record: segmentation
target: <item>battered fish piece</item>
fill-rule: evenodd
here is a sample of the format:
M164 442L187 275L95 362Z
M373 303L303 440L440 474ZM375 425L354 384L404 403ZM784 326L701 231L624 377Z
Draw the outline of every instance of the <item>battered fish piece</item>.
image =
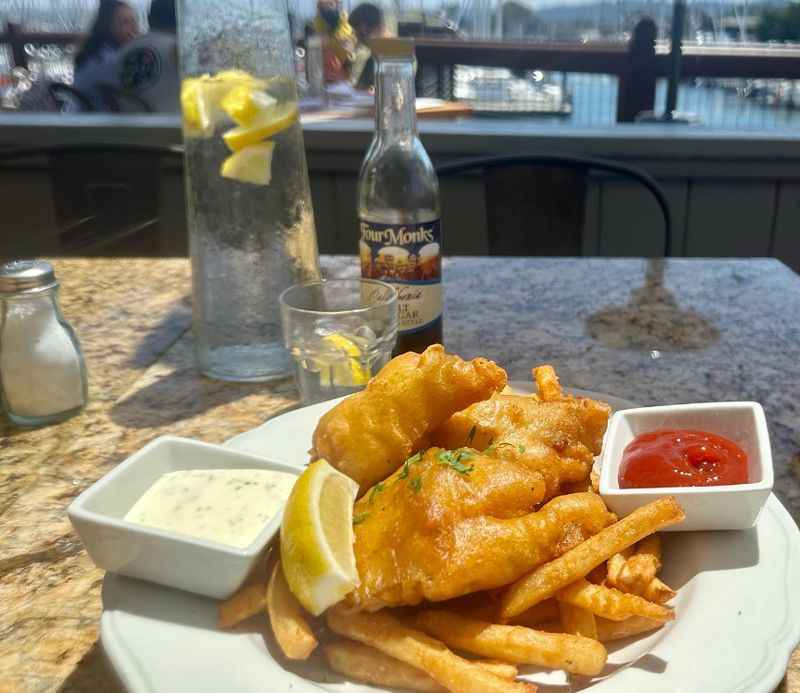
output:
M424 600L439 601L506 585L599 531L614 519L598 495L587 493L571 494L554 499L538 512L531 512L541 502L546 487L540 474L526 465L481 454L468 447L450 452L434 447L423 454L416 454L388 479L369 490L354 506L355 554L360 580L359 586L346 599L351 607L372 611L389 606L415 605Z
M442 345L433 345L420 354L409 352L394 358L370 381L365 390L348 397L321 418L313 435L312 459L324 458L336 468L359 483L361 492L390 475L414 452L424 446L430 433L455 413L476 402L486 399L503 388L507 381L506 372L493 362L483 358L465 361L454 355L446 354Z
M454 415L431 435L432 444L451 449L468 443L479 449L490 448L490 454L507 460L520 462L541 473L547 485L545 499L552 498L567 485L588 481L594 457L599 454L611 409L606 403L586 398L569 396L562 393L551 367L540 367L534 371L541 392L545 390L548 398L516 395L498 395L489 400L477 403Z

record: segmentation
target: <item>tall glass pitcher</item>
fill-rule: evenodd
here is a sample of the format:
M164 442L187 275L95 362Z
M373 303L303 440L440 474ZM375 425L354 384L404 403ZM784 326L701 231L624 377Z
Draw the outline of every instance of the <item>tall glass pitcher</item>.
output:
M268 380L291 372L291 364L281 338L278 295L291 284L319 278L317 245L302 133L300 125L286 0L179 0L179 37L182 78L181 96L185 151L186 187L193 284L193 320L198 367L207 375L226 380Z

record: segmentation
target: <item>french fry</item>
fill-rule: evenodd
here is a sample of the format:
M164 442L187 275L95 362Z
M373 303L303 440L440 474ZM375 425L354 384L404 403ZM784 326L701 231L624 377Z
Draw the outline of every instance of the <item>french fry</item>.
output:
M565 602L558 602L561 623L565 633L582 636L598 640L598 637L595 616L591 611Z
M612 621L602 618L596 618L596 622L599 639L603 642L617 640L657 629L664 625L664 621L657 621L638 616L635 616L622 621Z
M637 545L636 550L625 562L618 575L619 588L626 592L630 592L639 595L643 594L646 587L655 577L661 566L661 542L657 533L645 538Z
M607 560L607 568L606 583L613 587L620 588L619 575L622 569L625 565L628 557L634 552L631 546L614 554Z
M419 691L427 691L439 693L444 689L424 672L392 657L370 646L350 640L338 640L323 646L322 651L330 668L348 678L369 683L378 686L402 688Z
M444 693L445 689L424 672L381 652L373 647L351 640L342 639L331 642L322 648L325 658L331 669L351 679L362 681L383 687L394 687L420 691L429 691L433 693ZM513 664L485 660L474 663L502 678L513 679L517 677L518 670Z
M507 620L554 594L567 585L587 575L591 570L614 554L634 544L646 536L662 528L684 520L684 513L673 497L664 497L656 500L635 510L631 514L599 532L582 543L553 560L540 566L531 573L511 585L501 599L501 617Z
M649 601L660 604L664 604L674 598L677 593L671 588L656 577L651 580L646 587L642 596Z
M531 664L565 670L572 673L590 676L598 674L604 666L607 656L605 648L598 642L582 636L560 633L546 633L520 626L501 625L467 618L455 613L442 610L423 610L417 616L417 625L426 632L442 640L447 645L483 656L494 657L520 664Z
M538 393L540 399L545 401L563 399L563 391L553 366L549 365L543 365L533 369L533 377L537 385Z
M266 588L264 584L253 583L244 586L228 599L220 603L218 607L218 624L220 628L229 628L261 612L266 604Z
M674 620L674 612L666 607L650 602L643 598L633 594L624 593L617 589L593 584L582 578L557 592L556 599L560 602L564 602L590 611L594 614L613 621L621 621L634 616L641 616L660 621Z
M537 604L511 619L510 623L513 625L520 625L528 627L534 627L543 622L555 620L560 618L560 614L558 604L555 599L551 598ZM480 620L487 620L468 612L464 614Z
M488 659L483 659L481 660L471 660L476 664L486 670L502 678L515 679L518 674L518 669L514 664L500 660Z
M593 493L599 494L599 490L600 476L598 472L597 473L594 468L590 472L590 488Z
M642 617L635 616L622 621L612 621L599 617L595 618L598 634L598 638L602 643L621 639L658 629L664 625L664 621L656 621ZM562 625L559 619L540 624L538 628L543 631L551 633L561 633Z
M273 568L267 588L266 597L267 610L272 630L278 644L286 657L293 660L303 660L308 658L316 647L318 642L307 620L304 612L300 604L290 590L283 574L280 561L277 561Z
M441 642L421 632L403 625L398 619L386 611L373 612L349 612L338 605L327 610L327 624L333 632L372 646L392 657L423 671L445 688L466 693L535 693L537 686L524 682L514 681L495 675L474 662L466 660L456 655Z

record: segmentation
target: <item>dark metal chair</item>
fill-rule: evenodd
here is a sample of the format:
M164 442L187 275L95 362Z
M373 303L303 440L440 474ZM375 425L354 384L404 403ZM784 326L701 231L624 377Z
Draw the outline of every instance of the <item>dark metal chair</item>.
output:
M123 90L109 84L99 84L98 89L100 92L103 100L110 112L119 113L124 111L128 113L153 113L153 108L142 97L137 94Z
M0 181L4 178L10 185L0 183L0 205L4 210L4 231L0 236L0 258L36 255L64 256L75 255L143 256L162 255L186 255L187 247L182 176L183 157L180 148L148 146L102 145L71 145L50 147L0 149ZM170 176L172 194L162 196L162 188Z
M50 96L58 105L62 112L73 106L77 107L77 110L84 112L93 112L95 109L88 97L77 89L69 85L58 82L53 82L48 85L48 91Z
M668 202L659 184L647 173L633 166L597 158L567 155L533 154L474 158L436 166L437 174L442 177L482 170L486 197L489 235L489 252L494 255L580 255L588 174L594 171L633 183L645 189L657 203L664 220L664 256L671 255L671 216ZM540 221L547 217L548 233L535 237L531 232L532 217Z

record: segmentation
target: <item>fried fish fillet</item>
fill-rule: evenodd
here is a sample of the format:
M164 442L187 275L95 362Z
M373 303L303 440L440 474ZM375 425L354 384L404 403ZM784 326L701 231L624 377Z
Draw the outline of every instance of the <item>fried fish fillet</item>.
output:
M546 488L540 473L519 462L482 455L475 450L466 448L450 452L434 448L413 457L389 478L370 489L355 505L355 554L360 580L359 586L346 598L352 607L372 611L388 606L414 605L424 600L439 601L505 585L591 536L613 520L600 497L589 493L566 495L553 500L536 513L531 511L541 502Z
M547 486L545 498L553 498L565 485L588 480L594 456L599 454L611 409L606 403L586 398L565 396L557 399L544 400L537 397L516 395L497 395L491 399L477 403L456 414L431 434L431 443L449 449L468 444L479 449L491 447L493 456L519 462L541 473Z
M507 380L505 371L491 361L481 358L466 362L454 355L446 354L441 345L433 345L420 354L409 352L394 358L371 380L366 389L347 398L321 418L313 435L312 459L324 458L335 467L358 482L362 491L388 476L398 468L406 458L425 444L429 434L453 414L476 402L486 399L504 387Z

